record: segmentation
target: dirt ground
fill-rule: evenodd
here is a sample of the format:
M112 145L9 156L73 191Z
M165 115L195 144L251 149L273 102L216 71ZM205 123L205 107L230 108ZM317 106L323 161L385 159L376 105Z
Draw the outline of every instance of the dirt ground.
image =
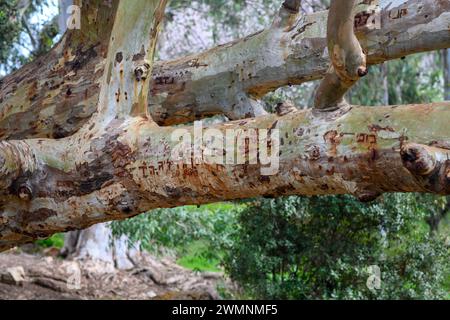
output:
M64 260L54 255L28 254L16 250L0 254L0 300L49 300L84 299L119 300L127 299L162 300L197 300L220 299L217 288L232 286L220 273L198 273L182 268L169 259L159 259L146 254L141 257L137 267L126 271L118 270L113 267L97 261L84 261ZM15 277L10 274L21 274Z

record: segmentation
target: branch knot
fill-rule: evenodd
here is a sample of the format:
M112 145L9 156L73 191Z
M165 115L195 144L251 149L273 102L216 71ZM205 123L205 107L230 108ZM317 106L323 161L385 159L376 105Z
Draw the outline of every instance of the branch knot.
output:
M147 79L151 69L151 65L148 61L144 61L143 63L136 67L134 72L135 74L136 79L139 83L140 81L144 81Z
M401 156L404 164L407 169L411 172L418 175L422 176L426 176L432 173L436 167L436 160L432 153L428 151L426 146L415 144L408 144L402 148L401 152Z

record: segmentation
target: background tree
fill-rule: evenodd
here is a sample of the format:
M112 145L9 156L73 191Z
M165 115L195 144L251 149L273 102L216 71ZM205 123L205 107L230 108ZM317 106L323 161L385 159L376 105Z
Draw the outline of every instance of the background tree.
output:
M442 237L430 238L424 220L429 209L427 205L435 205L433 201L417 200L414 195L387 195L372 205L363 204L348 196L277 199L273 200L261 199L242 213L239 219L239 229L236 239L227 252L225 265L232 278L238 281L252 297L280 299L433 299L446 298L448 293L444 285L449 273L449 250ZM371 276L380 276L379 287L367 285ZM374 266L380 271L378 275L369 268Z

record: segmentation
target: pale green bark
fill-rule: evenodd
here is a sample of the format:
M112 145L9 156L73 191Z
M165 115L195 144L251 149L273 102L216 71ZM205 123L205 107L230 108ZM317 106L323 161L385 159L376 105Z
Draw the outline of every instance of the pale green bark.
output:
M245 117L250 114L261 115L263 111L257 100L265 94L280 87L298 84L322 78L330 66L326 45L326 34L327 12L320 12L305 17L293 15L294 19L284 19L293 26L286 29L275 25L257 34L205 52L171 61L156 63L153 71L149 103L149 109L153 119L160 125L169 125L188 122L215 114L226 114L232 119ZM48 55L4 79L0 84L0 139L49 138L60 138L72 135L87 122L96 109L99 91L98 82L105 66L103 55L106 50L100 46L88 45L87 40L81 50L72 44L64 55L67 40L63 42ZM381 10L381 28L371 30L361 21L357 35L366 54L369 66L410 54L450 47L450 34L447 27L450 22L450 2L429 0L405 0L401 5ZM103 24L97 35L108 35L110 31L107 24ZM50 71L56 66L64 66L55 73ZM364 15L359 15L357 19L361 20ZM83 13L82 17L90 16Z

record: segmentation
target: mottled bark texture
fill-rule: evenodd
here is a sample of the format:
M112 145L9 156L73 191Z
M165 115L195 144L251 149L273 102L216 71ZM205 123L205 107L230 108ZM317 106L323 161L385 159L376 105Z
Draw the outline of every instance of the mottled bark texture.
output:
M99 1L83 5L85 21L81 30L70 32L47 58L25 67L14 75L5 79L2 89L4 115L13 109L31 113L30 102L41 101L35 105L40 119L51 121L60 119L60 101L64 101L69 116L59 139L6 140L0 143L0 250L63 231L86 228L96 223L127 218L157 208L206 203L259 196L352 194L368 202L384 192L428 192L450 195L450 163L449 136L450 102L423 105L371 107L344 106L334 111L309 110L299 111L287 104L278 107L279 112L209 127L225 136L232 130L240 137L252 131L260 138L267 132L273 142L263 141L262 146L279 157L279 169L272 175L263 175L263 170L262 157L260 148L254 155L246 138L242 153L249 157L242 163L213 164L190 154L189 162L174 159L171 153L180 142L171 138L177 127L158 126L161 118L148 110L149 95L173 99L172 110L183 101L203 101L196 108L208 105L207 99L200 98L206 91L218 107L215 112L227 114L233 109L231 100L222 100L219 94L241 99L243 108L253 108L252 99L289 81L296 83L321 77L328 68L324 37L312 41L311 35L318 35L325 29L323 14L300 18L284 5L270 29L229 46L217 48L194 59L190 57L167 63L152 71L152 59L159 24L162 19L165 1L149 0ZM368 33L360 39L363 48L371 48L367 57L369 64L410 53L448 46L448 1L432 1L436 8L423 16L431 2L408 1L408 14L399 9L397 27L389 18L377 32L387 27L395 35L386 40L380 35L376 44L363 39L376 39ZM10 120L2 129L10 139L16 134L24 135L20 125ZM72 129L69 119L89 117L76 133L66 136ZM44 123L32 122L29 137L48 129ZM226 146L219 148L219 154L236 156L239 152ZM178 74L178 80L156 80L168 72ZM96 104L94 115L86 111L87 100ZM198 134L198 127L186 126L187 133ZM290 50L280 50L280 43L286 43ZM29 104L22 104L24 95L28 95ZM442 9L439 17L428 19ZM194 119L189 116L175 123ZM417 17L408 17L413 11Z
M290 16L290 27L279 27L276 18L273 26L252 36L212 49L206 52L166 62L157 62L154 67L150 88L149 107L153 119L160 125L174 125L217 114L225 114L231 119L238 119L264 112L256 100L281 86L294 85L322 78L331 65L326 47L327 12L321 12L306 16L300 16L291 12L280 12L281 16ZM96 42L70 43L74 33L69 33L53 51L0 81L0 139L49 138L60 138L70 136L85 124L96 110L99 91L98 81L104 70L104 46ZM358 6L355 22L358 38L367 57L367 63L371 65L415 53L446 48L450 47L450 33L448 27L450 20L450 1L406 0L401 5L397 0L394 5L382 8L380 13L381 29L371 27L375 13L365 5ZM110 30L110 22L98 26L101 37L108 37ZM72 47L62 59L65 47ZM83 13L82 18L90 17Z
M328 48L332 65L319 87L315 99L315 108L322 110L334 110L347 105L344 97L347 92L360 78L365 76L368 72L366 60L366 56L363 52L362 48L354 32L355 8L357 0L333 0L330 7L327 28L327 38Z
M0 142L0 250L60 231L85 228L98 222L112 220L106 218L109 208L99 215L94 213L85 223L81 221L90 214L83 209L109 206L104 200L111 196L120 208L129 215L134 208L128 207L127 200L121 197L119 189L136 189L137 185L126 173L126 155L130 150L126 143L120 142L120 136L133 131L136 121L156 126L147 115L149 79L158 30L163 17L166 1L161 0L143 1L134 0L122 1L97 1L82 4L82 30L70 30L65 38L51 54L60 55L55 65L41 63L42 72L48 72L50 77L59 75L64 78L81 70L81 66L102 60L103 71L96 69L96 63L83 72L98 73L96 83L100 91L96 96L97 102L96 112L76 134L63 139L47 140L14 140ZM87 100L91 97L83 89L84 82L72 83L70 94L78 95L78 90L83 90L82 94ZM55 210L62 212L67 204L72 207L62 218ZM31 79L39 70L28 70ZM113 179L124 180L119 188ZM52 93L51 88L41 97L49 97ZM108 189L107 193L100 195L97 191ZM50 225L59 226L53 232ZM79 220L72 225L71 219Z

